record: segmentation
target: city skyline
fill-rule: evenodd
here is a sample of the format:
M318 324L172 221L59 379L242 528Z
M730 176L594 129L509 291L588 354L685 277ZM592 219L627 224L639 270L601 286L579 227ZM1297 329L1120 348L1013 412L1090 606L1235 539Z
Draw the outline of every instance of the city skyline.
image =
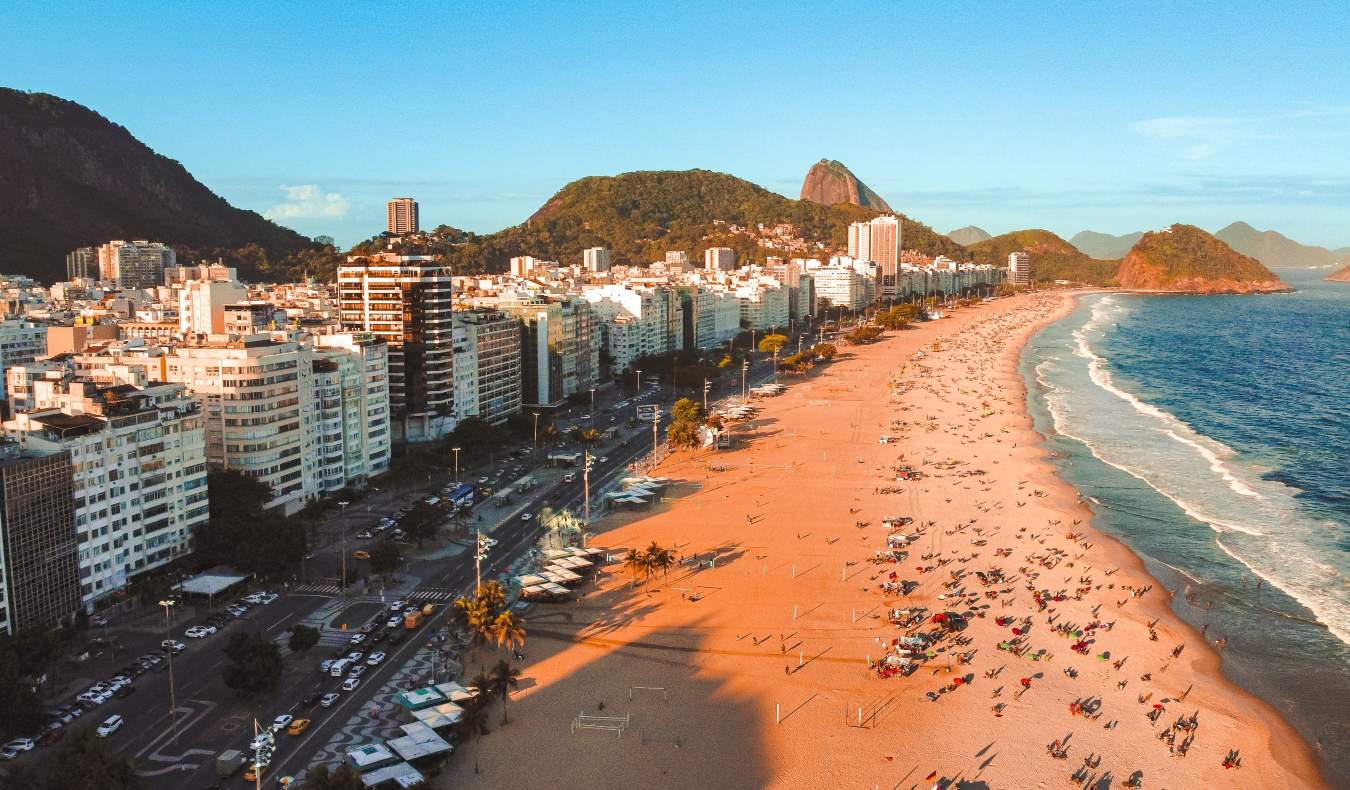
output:
M1332 249L1350 244L1342 219L1350 200L1349 105L1339 102L1350 68L1323 53L1334 51L1348 11L1332 4L1299 16L1249 3L1231 7L1223 17L1196 5L1149 14L1134 8L1058 9L1053 16L1026 10L909 8L873 19L868 39L893 46L836 46L861 7L815 11L760 5L649 11L609 3L563 14L531 6L447 15L413 9L393 19L358 9L327 16L308 8L270 10L267 16L143 3L117 9L22 6L6 10L14 28L29 31L0 57L10 87L48 92L88 105L186 168L226 199L309 235L332 234L344 246L381 231L386 199L406 194L420 201L424 227L446 224L486 233L521 222L562 186L576 178L635 170L701 168L724 171L794 198L809 164L823 157L841 160L901 212L944 232L971 223L994 233L1041 226L1067 237L1082 229L1121 234L1185 221L1213 230L1237 219ZM165 31L160 47L116 51L96 44L101 37L137 38ZM390 52L419 52L413 69ZM396 133L398 117L426 134ZM875 102L878 85L892 84L889 101ZM405 97L388 92L396 75ZM738 31L754 31L754 47Z

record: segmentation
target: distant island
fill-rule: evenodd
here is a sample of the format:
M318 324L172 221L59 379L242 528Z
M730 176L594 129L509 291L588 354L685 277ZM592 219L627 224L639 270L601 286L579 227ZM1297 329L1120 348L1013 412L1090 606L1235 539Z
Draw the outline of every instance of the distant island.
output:
M1350 282L1350 265L1348 265L1343 268L1331 274L1325 278L1327 281L1338 282Z
M1241 294L1286 292L1292 290L1259 261L1237 252L1212 234L1192 225L1176 224L1164 230L1146 233L1124 258L1117 273L1117 281L1122 288L1141 291L1202 294Z

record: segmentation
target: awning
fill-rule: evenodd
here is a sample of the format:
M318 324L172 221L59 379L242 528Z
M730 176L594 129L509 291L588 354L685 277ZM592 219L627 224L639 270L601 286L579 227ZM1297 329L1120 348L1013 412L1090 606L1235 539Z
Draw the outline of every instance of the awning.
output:
M247 580L248 577L231 572L212 570L197 575L185 580L172 588L185 593L195 595L214 596L226 591L230 588Z

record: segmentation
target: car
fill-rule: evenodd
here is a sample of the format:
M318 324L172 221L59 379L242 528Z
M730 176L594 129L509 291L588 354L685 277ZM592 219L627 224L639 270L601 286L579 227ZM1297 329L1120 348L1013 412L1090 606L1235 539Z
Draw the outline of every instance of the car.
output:
M520 520L523 522L527 522L531 521L533 517L531 513L526 512L521 515Z
M74 716L66 710L60 710L54 709L46 712L50 716L64 724L68 724L72 723Z
M29 751L35 748L36 744L32 738L21 737L12 740L5 744L3 748L10 749L17 751Z
M384 641L388 637L388 633L382 626L380 629L371 634L369 641L370 645L378 644Z
M259 763L249 763L243 777L246 782L256 782L261 771L266 768L267 762Z
M95 692L84 692L77 696L76 699L91 706L97 706L106 702L107 698L100 694Z
M597 459L597 462L601 464L605 463L609 460L606 456L602 456Z
M261 601L262 593L252 593L252 594L245 596L242 600L250 604L255 605L259 604Z
M483 477L478 480L478 485L486 485L490 483L489 478Z
M357 534L355 538L360 539L368 540L373 538L373 533L368 530L366 530Z
M123 718L119 715L112 715L103 721L97 728L96 733L98 737L109 737L121 728L123 724Z
M403 622L403 618L399 616L392 616L386 622L386 627L391 629L399 627Z
M363 625L358 631L362 634L369 635L376 630L379 626L378 622L372 621Z
M359 662L364 659L365 654L359 651L354 651L350 653L346 657L350 662L355 663Z
M166 639L161 642L161 647L163 650L172 654L176 654L185 650L186 646L183 642L171 639Z
M488 548L492 548L499 544L499 540L489 537L484 537L483 541L485 546Z
M310 725L311 721L310 719L296 719L289 724L288 733L293 736L299 735L306 731Z
M317 691L313 691L302 698L300 705L303 707L311 707L319 701L321 694Z
M404 609L402 613L405 618L417 612L419 610L413 606L409 606Z
M363 643L367 638L365 633L358 633L350 637L349 644L353 646L357 646Z
M367 664L370 666L378 666L386 658L386 653L382 652L374 652L367 659Z
M562 481L565 483L571 483L575 482L576 478L576 473L568 473L563 476Z
M387 609L391 612L401 612L408 605L406 600L402 599L394 600Z
M58 709L63 712L67 713L73 717L77 718L83 715L84 709L78 705L72 704L68 704Z
M17 758L18 752L14 750L6 748L0 748L0 760L8 761Z
M290 714L280 714L274 718L271 728L274 733L288 727L294 719L294 716Z
M368 667L364 665L359 664L351 667L348 671L347 676L350 678L359 678L364 674Z
M103 627L108 625L108 621L107 618L100 615L94 615L89 620L90 624L96 627Z
M278 594L274 593L265 593L260 599L261 604L265 605L269 604L273 602L278 598Z
M203 626L192 626L185 631L185 636L189 638L204 638L210 634Z
M328 659L321 661L320 668L322 673L327 674L331 667L334 662L334 659Z
M327 693L320 699L320 705L325 708L331 707L341 697L335 693Z
M344 680L341 687L343 691L348 692L354 691L359 686L360 678L350 677Z
M370 553L364 550L358 550L353 552L353 558L360 560L366 560L370 559Z

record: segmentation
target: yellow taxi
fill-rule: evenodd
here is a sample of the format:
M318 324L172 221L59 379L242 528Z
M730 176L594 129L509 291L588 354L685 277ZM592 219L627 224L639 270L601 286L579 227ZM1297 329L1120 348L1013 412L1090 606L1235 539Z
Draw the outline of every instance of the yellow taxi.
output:
M358 550L353 553L353 558L361 560L366 560L370 559L370 553L364 550Z
M293 736L299 735L306 731L311 723L311 719L295 719L288 727L288 733Z

